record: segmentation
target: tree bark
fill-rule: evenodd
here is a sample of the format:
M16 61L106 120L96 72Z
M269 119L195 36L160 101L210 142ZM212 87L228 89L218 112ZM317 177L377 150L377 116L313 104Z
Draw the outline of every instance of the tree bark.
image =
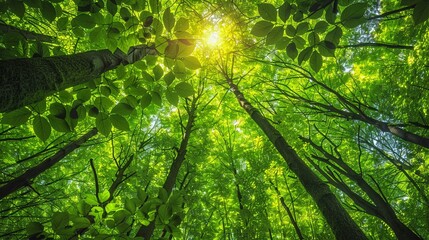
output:
M66 156L73 151L78 148L89 139L97 134L98 132L96 128L93 128L85 134L78 139L68 144L61 149L55 154L51 157L45 160L36 166L29 169L21 175L10 181L4 185L0 187L0 200L12 193L27 185L31 184L31 181L42 173L50 168L57 163Z
M190 137L195 120L196 103L198 99L198 96L192 100L191 106L188 112L189 117L186 125L184 129L184 134L181 142L180 147L177 152L177 155L173 161L166 179L163 185L163 187L167 192L168 195L170 195L172 191L181 167L182 163L184 162ZM141 226L136 235L138 237L142 237L146 240L151 239L155 229L155 219L147 226Z
M337 239L346 239L350 240L355 239L367 239L362 231L352 219L331 191L326 183L323 182L305 163L297 154L293 148L289 145L283 137L256 108L251 105L226 73L223 74L231 90L235 95L240 105L261 129L273 144L285 161L290 169L294 172L306 190L311 196L316 203Z
M30 104L35 103L56 92L74 86L85 83L100 76L101 74L117 67L121 64L125 65L131 63L138 61L148 54L154 54L157 52L153 49L144 45L130 48L128 55L118 49L113 53L106 49L75 54L71 55L35 58L24 58L4 60L0 60L0 72L2 73L0 79L0 112L8 112Z
M300 139L304 142L308 143L319 152L323 154L325 158L313 156L317 159L322 161L335 168L338 166L343 170L342 173L357 184L366 194L371 199L374 204L372 204L359 196L359 197L349 189L344 189L346 194L352 193L350 197L356 204L366 210L368 213L380 218L382 220L391 228L399 240L420 240L421 238L410 229L402 222L398 218L394 210L388 202L375 190L371 187L363 177L351 168L343 161L341 157L336 157L308 138L301 137ZM342 182L335 185L345 185L338 187L342 190L343 187L347 187L345 183ZM335 181L332 177L329 181ZM323 171L320 167L318 170Z

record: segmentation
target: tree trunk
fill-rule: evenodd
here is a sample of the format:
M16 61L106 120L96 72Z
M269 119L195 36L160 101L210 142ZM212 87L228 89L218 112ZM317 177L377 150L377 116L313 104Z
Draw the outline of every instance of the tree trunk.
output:
M184 131L184 135L181 142L176 158L174 159L167 177L163 185L163 187L167 192L169 196L172 191L181 167L182 163L184 162L190 137L195 120L196 101L198 100L198 96L192 100L190 111L189 109L188 113L189 117L186 125ZM137 233L136 237L142 237L146 240L150 240L156 227L155 224L155 219L147 226L141 226Z
M124 65L138 61L148 54L154 54L155 50L146 46L137 46L130 49L128 55L118 49L113 53L106 49L75 54L71 55L35 58L24 58L4 60L0 61L0 72L2 73L0 79L0 112L8 112L19 108L42 100L46 97L58 91L87 82L100 76L101 74L117 67L122 63Z
M306 190L311 196L316 203L337 239L346 239L350 240L355 239L367 239L362 231L352 219L336 198L329 188L305 163L297 154L293 148L288 144L279 131L277 131L261 113L248 102L238 88L227 75L225 77L230 88L235 95L241 106L247 112L257 125L261 128L280 154L284 159L289 167L296 175Z
M0 187L0 200L12 193L25 186L31 184L31 181L42 173L50 168L57 163L66 156L73 151L78 148L89 139L97 134L98 132L96 128L94 128L78 139L68 144L62 148L54 155L36 166L29 169L21 175L10 181L4 185Z

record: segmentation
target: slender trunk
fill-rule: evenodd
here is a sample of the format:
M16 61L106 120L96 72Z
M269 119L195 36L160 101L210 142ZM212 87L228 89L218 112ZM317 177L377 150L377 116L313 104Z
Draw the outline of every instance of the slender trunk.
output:
M66 156L73 151L78 148L89 139L97 134L97 129L93 128L88 132L84 135L78 139L68 144L61 149L55 154L51 157L45 160L41 163L36 166L29 169L21 175L10 181L4 185L0 187L0 200L12 193L25 186L30 185L31 181L42 173L50 168L57 163Z
M184 161L187 150L188 144L192 130L195 120L195 114L197 97L192 102L191 108L188 113L189 117L186 126L184 130L184 135L182 139L181 144L176 157L171 165L170 170L166 179L163 185L163 187L167 192L169 196L172 191L178 175L181 166ZM146 240L152 239L151 238L155 229L155 219L147 226L141 226L136 235L136 237L142 237Z
M121 64L125 65L140 60L146 55L155 53L155 49L144 46L137 46L130 49L128 56L118 49L113 53L106 49L75 54L71 55L35 58L24 58L4 60L0 60L0 72L2 73L0 79L0 112L8 112L39 101L56 92L74 86L85 83L100 76L101 74L117 67Z
M241 106L264 132L269 139L286 162L288 166L296 175L306 190L311 196L318 206L337 239L346 239L350 240L355 239L367 239L362 231L352 219L331 191L326 183L323 182L305 163L297 154L293 148L289 145L283 137L258 110L251 105L245 98L238 88L226 74L224 74L230 88L235 95Z
M282 197L279 190L270 180L270 183L276 192L284 209L285 209L292 224L300 240L303 240L304 238L299 227L297 222L289 208L286 204L285 199L284 201L283 195Z
M336 47L339 48L349 48L366 47L382 47L396 49L414 50L414 46L407 45L403 45L387 43L369 42L365 43L361 43L346 45L340 45Z
M366 194L374 204L372 204L362 198L357 198L352 195L350 196L355 202L358 205L370 213L373 212L375 217L376 216L382 220L392 229L398 239L403 240L417 240L422 239L417 235L403 223L398 218L394 210L384 197L370 186L364 178L345 163L341 157L337 157L326 151L320 146L316 145L312 140L301 137L300 139L307 143L308 143L324 155L326 159L319 157L316 158L336 168L336 164L343 170L343 174L356 183ZM346 189L345 193L352 192L352 191ZM318 171L321 171L320 167Z

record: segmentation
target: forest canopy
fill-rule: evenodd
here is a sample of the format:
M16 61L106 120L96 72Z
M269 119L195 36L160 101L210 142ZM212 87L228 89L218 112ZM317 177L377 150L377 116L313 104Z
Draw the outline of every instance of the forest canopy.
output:
M429 228L429 3L425 0L276 0L272 1L198 0L0 0L0 159L1 169L0 196L0 238L5 239L393 239L427 239Z

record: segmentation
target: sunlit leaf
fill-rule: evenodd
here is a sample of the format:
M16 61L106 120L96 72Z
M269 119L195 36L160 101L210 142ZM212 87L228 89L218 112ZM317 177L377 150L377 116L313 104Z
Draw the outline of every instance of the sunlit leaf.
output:
M122 116L118 114L111 114L110 116L110 120L113 126L114 127L119 130L125 131L129 131L130 129L128 121Z
M101 112L96 116L96 126L99 132L105 136L107 137L110 134L112 126L109 116L105 113Z
M111 113L114 113L119 114L125 116L125 115L129 115L133 112L134 108L130 105L126 103L121 102L112 108Z
M274 25L273 23L266 21L258 21L253 27L251 31L251 35L252 34L258 37L263 37L267 35L270 32Z
M41 10L40 10L43 17L44 18L50 22L52 22L56 17L56 11L54 6L48 1L42 1L41 4Z
M175 87L175 89L178 95L182 97L187 97L192 96L195 92L191 84L190 84L186 82L179 82Z
M288 45L286 49L287 54L290 58L295 59L298 55L298 51L294 42L293 42L289 44Z
M429 1L423 0L421 1L419 1L414 8L413 13L413 18L415 25L419 24L425 21L429 18Z
M292 11L291 5L287 2L286 1L279 7L278 14L280 19L284 22L286 22L289 18L291 14L291 9Z
M316 51L314 51L311 56L310 59L310 65L312 69L316 72L319 72L322 66L323 60L322 56Z
M77 16L72 20L75 22L80 26L84 28L90 29L94 27L95 27L96 24L94 18L87 14L81 14Z
M163 16L163 20L164 26L168 32L172 32L171 31L173 28L175 23L175 19L173 14L170 12L170 8L167 8L164 12Z
M364 22L366 20L362 18L364 14L367 9L367 4L365 3L355 3L345 8L341 14L341 21L344 26L349 28L353 28L359 25Z
M266 20L275 22L277 18L277 11L275 7L271 4L267 3L262 3L257 5L258 7L258 11L261 17Z
M33 124L33 129L36 135L40 140L45 141L48 139L51 133L51 126L46 118L39 115L37 115L34 117Z
M166 97L166 98L170 104L171 104L175 106L179 105L178 104L179 99L178 95L176 91L170 88L167 88L166 93L165 91Z
M267 34L266 43L267 45L271 45L275 44L283 37L283 33L284 31L282 26L276 26Z
M182 60L185 66L189 69L195 70L201 68L201 64L197 57L191 56L187 56L186 58L185 56L183 60Z

